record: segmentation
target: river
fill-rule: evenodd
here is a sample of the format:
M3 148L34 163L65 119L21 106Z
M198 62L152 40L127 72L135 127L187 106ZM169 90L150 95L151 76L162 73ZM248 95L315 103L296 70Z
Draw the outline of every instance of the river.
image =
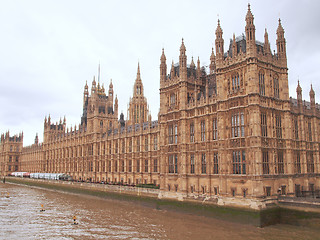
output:
M74 194L17 185L0 183L0 239L233 239L305 239L320 239L320 221L315 222L313 227L295 226L283 224L260 228L249 225L228 222L212 218L173 211L160 210L128 201L109 200L91 196ZM78 225L74 225L72 219L75 214ZM41 203L45 211L41 212Z

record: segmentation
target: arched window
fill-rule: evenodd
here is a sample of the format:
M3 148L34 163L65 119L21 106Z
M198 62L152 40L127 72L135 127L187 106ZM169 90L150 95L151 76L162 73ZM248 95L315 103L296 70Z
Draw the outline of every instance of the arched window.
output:
M265 73L261 72L259 74L259 91L260 95L265 96L265 83L264 74Z
M277 76L276 76L273 81L274 95L275 98L279 98L279 80Z
M239 74L237 73L233 75L232 78L232 91L237 91L240 87L240 81Z

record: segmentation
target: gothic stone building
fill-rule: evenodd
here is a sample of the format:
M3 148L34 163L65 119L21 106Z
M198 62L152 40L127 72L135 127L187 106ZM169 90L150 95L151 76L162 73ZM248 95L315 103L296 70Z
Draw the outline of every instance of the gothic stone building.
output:
M16 165L10 162L11 148L15 150L20 171L66 173L78 180L101 181L126 184L151 183L160 185L160 197L177 197L181 199L199 196L259 199L277 194L297 194L302 190L312 190L319 188L320 108L315 102L315 93L311 85L310 102L302 101L302 90L298 82L297 99L289 98L286 44L283 28L280 21L277 29L276 52L271 52L267 30L263 42L256 41L254 19L249 6L246 18L245 34L231 38L229 48L225 53L223 33L219 20L216 30L215 48L210 57L210 71L201 66L198 58L196 66L193 59L188 65L185 45L182 39L178 64L173 62L168 72L164 49L160 59L160 110L157 121L151 121L146 98L144 97L139 65L137 75L129 105L127 121L122 113L118 121L118 100L114 96L112 81L107 95L103 86L93 80L90 94L86 83L84 90L83 113L80 125L67 129L65 120L52 124L50 116L44 120L44 140L41 145L36 141L34 145L22 148L20 138L16 137L12 140L7 134L1 140L1 163L6 166L5 172L17 170Z

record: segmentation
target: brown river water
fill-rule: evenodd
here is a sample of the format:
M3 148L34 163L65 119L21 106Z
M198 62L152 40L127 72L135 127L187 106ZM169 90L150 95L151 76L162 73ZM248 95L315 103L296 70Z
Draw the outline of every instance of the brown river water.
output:
M320 221L315 223L313 227L296 226L281 224L260 228L244 224L227 222L218 219L173 211L160 210L128 201L121 201L105 199L84 195L79 195L31 187L0 183L0 239L233 239L250 239L254 240L261 239L320 239ZM75 214L78 225L73 225L73 218ZM40 212L42 203L45 211Z

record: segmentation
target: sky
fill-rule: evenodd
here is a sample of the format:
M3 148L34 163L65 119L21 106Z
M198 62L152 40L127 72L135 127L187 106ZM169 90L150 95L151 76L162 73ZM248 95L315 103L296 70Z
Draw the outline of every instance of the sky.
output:
M26 1L8 0L0 0L0 134L10 130L10 135L24 133L24 146L31 145L37 132L41 142L43 138L43 128L44 118L50 114L53 123L66 116L67 127L78 125L81 121L84 86L87 80L90 89L94 74L97 77L99 62L101 74L100 79L107 91L111 78L114 88L114 94L118 96L119 104L119 115L122 111L126 118L129 99L133 92L133 85L136 77L138 61L140 63L141 77L153 120L157 119L160 105L159 86L160 77L159 73L160 57L164 47L169 70L172 61L178 62L180 45L183 37L187 51L188 63L192 62L190 57L200 58L201 65L208 65L215 38L218 17L220 19L226 50L233 35L241 35L245 29L245 18L248 7L248 0L232 1L187 1L149 1L145 0L125 1L94 0L90 1L72 0L30 0ZM268 31L271 50L276 50L276 32L279 16L284 27L287 46L289 89L290 96L296 98L296 88L298 78L303 91L303 99L309 102L309 92L311 83L316 95L316 102L320 103L320 48L318 42L320 38L320 1L308 0L270 0L266 1L250 0L256 31L256 40L263 42L265 27Z

